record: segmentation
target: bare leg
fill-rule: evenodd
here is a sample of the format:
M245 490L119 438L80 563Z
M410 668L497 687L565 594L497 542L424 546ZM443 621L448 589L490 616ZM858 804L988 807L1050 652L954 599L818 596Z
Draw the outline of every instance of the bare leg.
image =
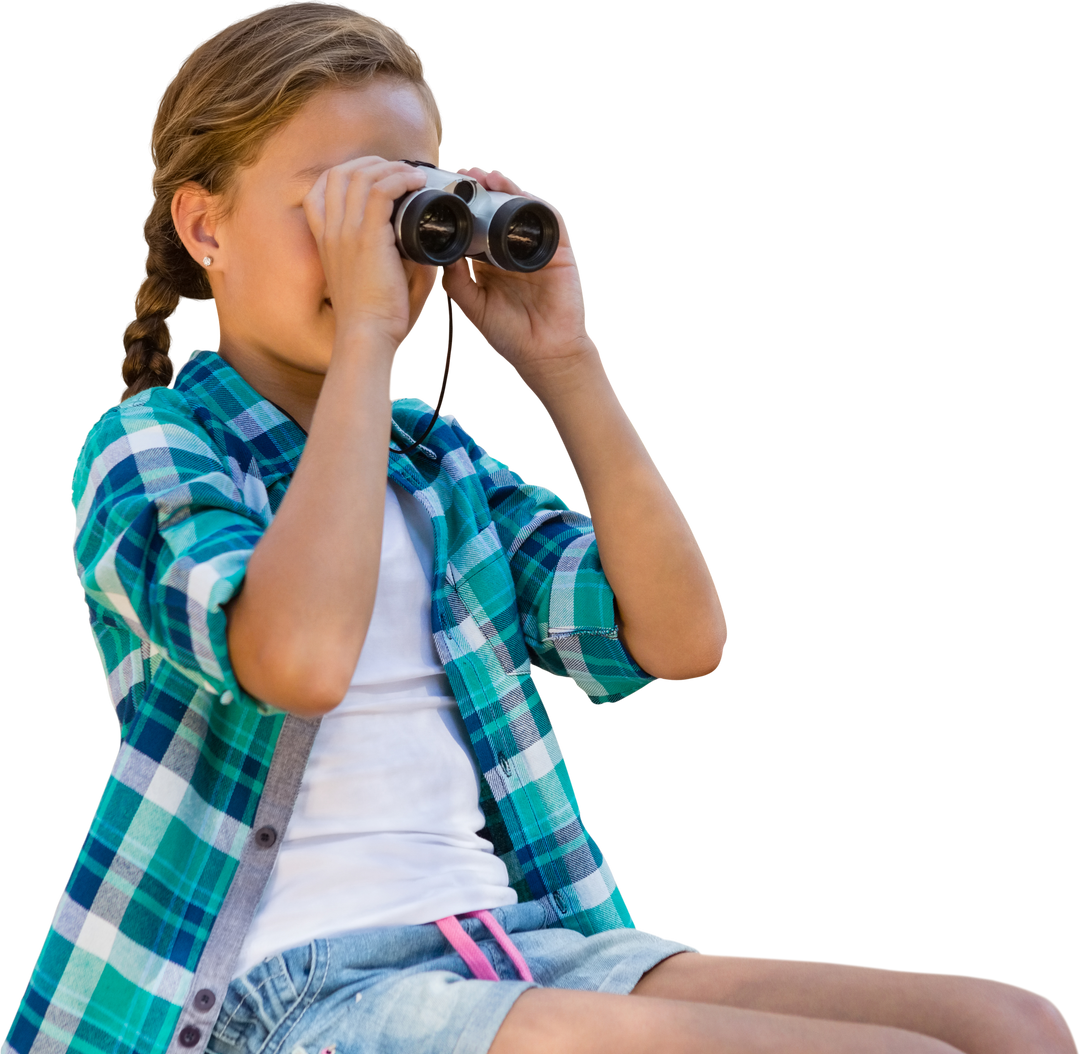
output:
M633 994L667 999L714 1004L772 1013L894 1027L937 1038L969 1054L1076 1054L1076 1049L1063 1018L1047 1000L1012 986L971 978L877 970L822 964L717 957L685 953L668 958L644 976Z
M528 990L516 1001L490 1047L490 1054L957 1054L956 1049L936 1039L883 1026L821 1020L709 1004L546 988Z

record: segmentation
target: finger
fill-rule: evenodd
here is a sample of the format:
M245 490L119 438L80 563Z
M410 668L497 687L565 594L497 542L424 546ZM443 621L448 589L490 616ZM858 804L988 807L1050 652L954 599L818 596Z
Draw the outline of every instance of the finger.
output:
M326 177L326 228L332 237L336 237L344 221L347 209L349 193L355 179L362 178L364 174L376 172L385 166L396 164L377 156L366 156L349 160L327 170Z
M506 194L518 194L525 198L536 198L536 194L522 186L509 172L505 172L502 168L493 168L488 174L488 178L495 177L496 183L490 188Z
M368 156L351 160L329 170L327 174L327 230L335 236L346 223L357 227L362 220L365 202L372 185L387 174L396 172L418 174L416 169L398 161L388 161L379 157ZM425 181L421 175L420 185Z
M331 166L321 173L307 194L315 199L324 200L328 183L331 173L339 174L358 168L369 167L375 164L385 163L383 159L376 157L371 156L351 160L339 166Z
M408 168L403 171L396 169L388 170L376 169L359 179L354 179L354 186L350 188L347 204L348 222L358 230L381 231L385 237L391 237L389 223L395 202L404 195L422 188L426 182L426 177L414 168Z
M496 169L490 172L479 168L473 168L468 170L459 169L458 174L466 175L474 179L487 189L491 191L532 197Z
M302 203L306 219L317 243L321 242L325 228L325 197L327 178L327 173L323 172L305 196Z
M347 202L357 198L360 202L373 185L390 175L401 174L416 177L422 184L424 177L415 169L400 162L380 160L366 165L349 163L338 167L335 171L340 172L345 180L345 198Z
M443 269L438 282L463 319L468 322L473 313L477 298L482 292L473 280L473 276L467 259L461 257Z
M336 170L349 173L359 169L371 168L375 166L389 164L401 164L401 162L389 160L377 155L366 155L364 156L350 159L338 165L332 166L327 171Z
M489 173L487 171L477 167L466 169L459 169L458 174L465 175L475 180L487 189L493 189L488 186Z
M469 289L473 284L466 259L463 257L454 262L443 266L443 288L455 301L460 302L472 296L474 291Z

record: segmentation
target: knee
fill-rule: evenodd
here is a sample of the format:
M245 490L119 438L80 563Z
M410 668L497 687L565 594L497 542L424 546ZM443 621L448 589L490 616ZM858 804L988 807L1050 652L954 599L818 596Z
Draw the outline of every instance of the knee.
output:
M1001 985L995 1002L1005 1018L1008 1036L1011 1040L1010 1049L1038 1054L1077 1054L1077 1049L1063 1015L1048 999L1031 992L1010 986Z

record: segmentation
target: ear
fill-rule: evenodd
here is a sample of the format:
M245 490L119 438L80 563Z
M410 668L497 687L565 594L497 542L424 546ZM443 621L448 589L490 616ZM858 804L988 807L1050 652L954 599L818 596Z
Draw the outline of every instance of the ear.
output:
M193 259L203 267L203 258L209 256L216 259L219 244L215 237L217 222L216 198L196 182L186 182L175 192L171 205L172 219L180 239Z

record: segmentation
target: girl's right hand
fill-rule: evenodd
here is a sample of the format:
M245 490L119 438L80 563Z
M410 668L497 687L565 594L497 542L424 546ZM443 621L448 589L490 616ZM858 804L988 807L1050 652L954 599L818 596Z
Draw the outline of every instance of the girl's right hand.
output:
M304 212L317 244L327 284L327 297L334 314L336 344L344 334L359 331L378 332L392 340L395 348L407 334L410 323L409 283L405 265L398 252L390 219L395 201L404 194L424 187L425 176L413 166L376 157L364 157L338 165L323 173L303 200Z

